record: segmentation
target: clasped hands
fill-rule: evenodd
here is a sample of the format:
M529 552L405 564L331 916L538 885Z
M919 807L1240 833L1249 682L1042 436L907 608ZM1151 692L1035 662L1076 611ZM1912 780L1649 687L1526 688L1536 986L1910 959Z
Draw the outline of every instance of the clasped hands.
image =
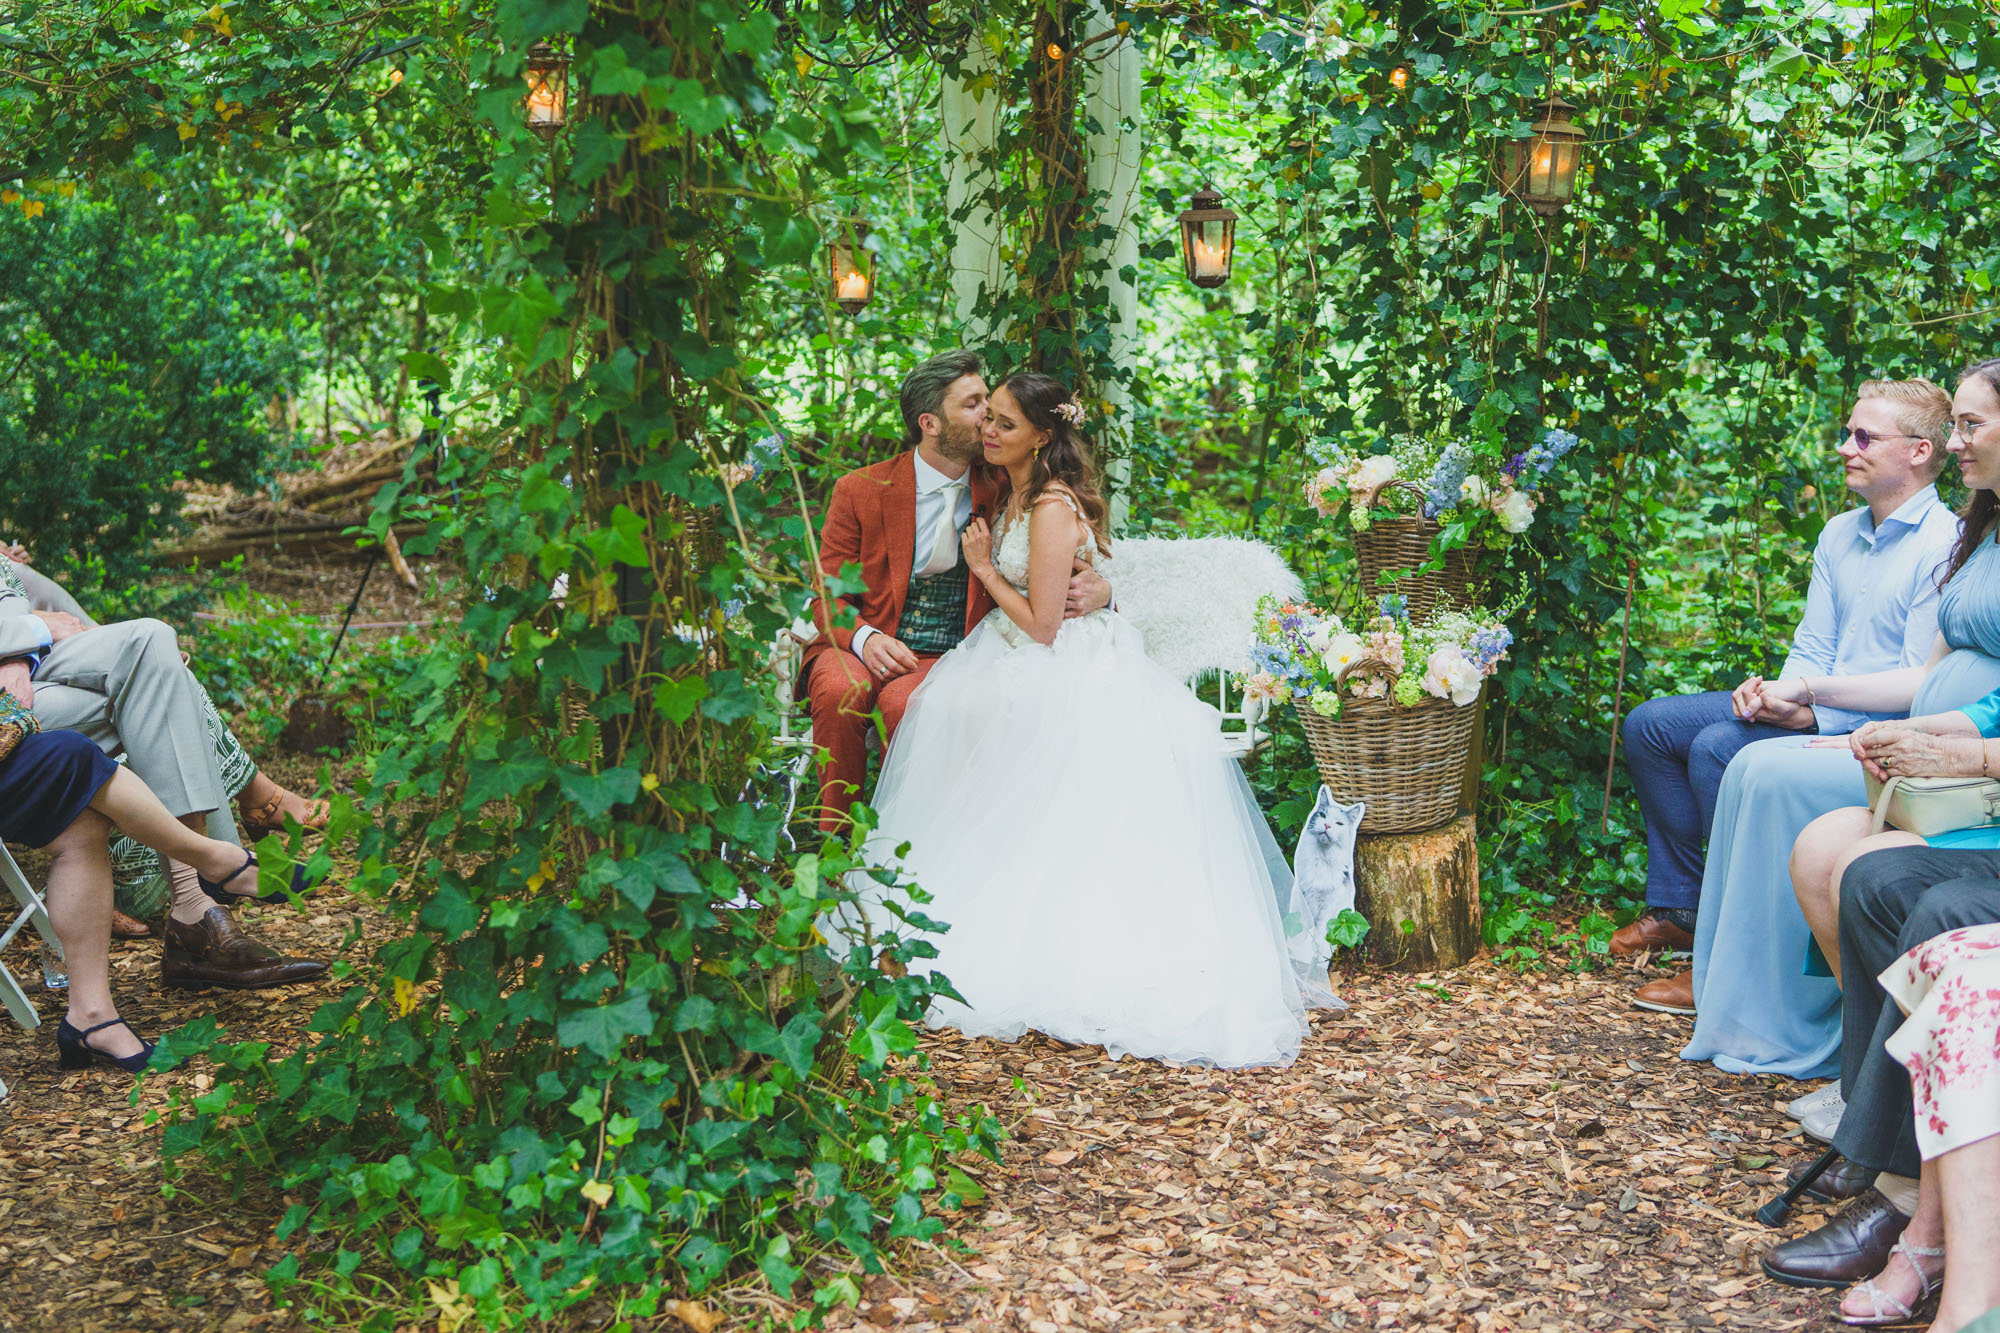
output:
M1796 730L1804 730L1814 724L1814 712L1807 702L1809 694L1803 679L1766 679L1760 676L1752 676L1741 683L1732 693L1732 707L1736 716L1746 722L1760 722Z
M1821 744L1846 744L1872 777L1882 782L1892 777L1979 776L1984 772L1985 739L1977 734L1941 734L1923 729L1909 720L1871 721L1846 737L1830 738Z

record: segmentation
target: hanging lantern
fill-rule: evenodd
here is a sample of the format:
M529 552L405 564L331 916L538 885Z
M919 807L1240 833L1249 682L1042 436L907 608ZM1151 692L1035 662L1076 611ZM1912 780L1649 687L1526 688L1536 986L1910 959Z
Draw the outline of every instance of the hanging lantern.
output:
M828 246L830 274L836 301L849 316L858 315L871 299L873 291L873 255L863 247L869 224L864 220L855 219L843 224Z
M526 123L531 129L545 138L551 137L566 124L568 56L548 43L538 42L530 50L523 68L523 77L528 89L523 102Z
M1189 208L1179 216L1185 276L1194 286L1214 289L1225 284L1229 277L1233 258L1234 229L1239 215L1223 206L1223 197L1210 186L1193 195Z
M1541 118L1533 124L1531 137L1506 143L1502 149L1502 176L1505 189L1543 217L1557 215L1572 197L1585 133L1571 122L1569 113L1577 109L1560 97L1552 94L1541 105Z

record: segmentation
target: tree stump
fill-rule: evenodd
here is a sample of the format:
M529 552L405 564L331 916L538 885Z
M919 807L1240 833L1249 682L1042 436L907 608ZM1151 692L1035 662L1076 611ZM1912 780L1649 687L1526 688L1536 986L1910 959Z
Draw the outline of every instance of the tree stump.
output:
M1371 923L1363 948L1371 959L1399 970L1422 972L1455 968L1473 959L1481 945L1481 912L1474 818L1462 815L1444 827L1420 833L1360 837L1354 855L1358 911Z

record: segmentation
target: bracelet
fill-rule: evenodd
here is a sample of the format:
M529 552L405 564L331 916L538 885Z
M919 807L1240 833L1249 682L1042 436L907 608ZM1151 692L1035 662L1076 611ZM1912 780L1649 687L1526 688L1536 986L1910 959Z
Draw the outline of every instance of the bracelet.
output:
M1816 707L1816 695L1810 683L1810 677L1804 677L1802 683L1806 692L1806 706L1810 709Z
M1981 776L1989 779L1993 776L1989 770L1989 761L1987 744L1985 738L1980 738L1979 743L1981 754Z

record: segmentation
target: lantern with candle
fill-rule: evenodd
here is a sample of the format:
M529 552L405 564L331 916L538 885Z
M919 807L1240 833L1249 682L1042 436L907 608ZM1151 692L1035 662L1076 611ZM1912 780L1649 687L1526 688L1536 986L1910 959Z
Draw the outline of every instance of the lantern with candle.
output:
M830 274L836 301L848 315L858 315L873 296L873 255L863 246L869 225L865 220L855 219L842 224L828 246Z
M528 88L523 102L527 126L544 138L550 138L566 124L568 55L548 43L539 41L530 50L523 68L523 78Z
M1214 289L1225 284L1229 277L1233 258L1234 230L1238 215L1223 205L1223 197L1209 186L1193 195L1189 208L1179 215L1185 275L1194 286Z
M1571 122L1569 113L1576 108L1553 93L1541 103L1540 114L1528 138L1512 141L1503 146L1501 167L1504 189L1542 216L1554 216L1572 199L1585 133Z

